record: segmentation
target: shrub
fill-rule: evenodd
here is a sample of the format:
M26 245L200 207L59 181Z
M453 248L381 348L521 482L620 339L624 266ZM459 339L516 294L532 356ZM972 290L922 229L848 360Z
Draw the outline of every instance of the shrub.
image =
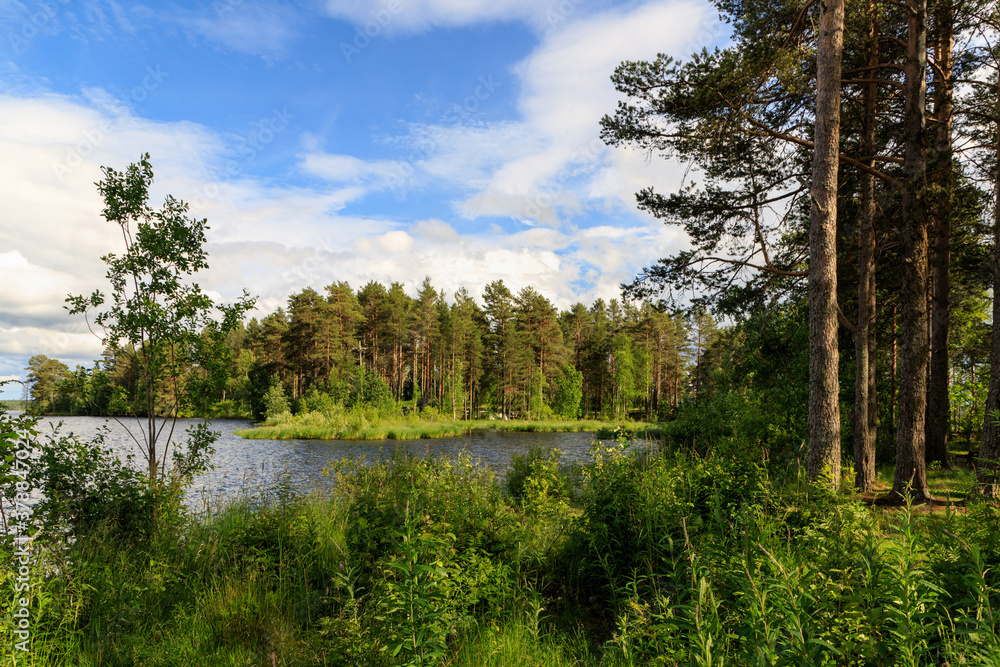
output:
M272 382L264 397L265 414L268 421L280 421L281 415L290 414L290 407L282 384L276 375L272 380Z
M561 472L559 466L560 452L556 449L546 450L540 447L532 447L525 455L516 455L512 458L510 467L505 477L505 486L509 495L530 511L534 511L551 500L564 501L570 497L570 487L568 477Z

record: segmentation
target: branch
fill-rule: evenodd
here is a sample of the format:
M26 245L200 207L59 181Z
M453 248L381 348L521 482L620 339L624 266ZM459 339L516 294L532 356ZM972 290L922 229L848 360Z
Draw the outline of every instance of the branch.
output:
M779 269L771 265L756 265L746 261L729 259L711 256L700 258L690 263L712 261L741 266L755 269L776 275L787 277L808 277L809 271L790 271Z
M873 83L883 85L893 86L901 90L904 90L904 84L896 81L883 79L841 79L841 83L844 85L863 84Z
M739 112L747 121L769 136L802 146L814 151L814 144L810 141L776 131L744 113L740 110ZM898 180L856 159L840 153L839 158L840 162L850 164L864 172L872 175L886 183L892 185L897 185Z
M905 68L901 65L890 63L879 63L881 64L859 67L845 70L841 73L845 75L881 69L889 69L901 72L905 72Z
M838 302L836 305L837 311L837 316L840 324L854 334L857 330L857 326L851 323L843 312Z

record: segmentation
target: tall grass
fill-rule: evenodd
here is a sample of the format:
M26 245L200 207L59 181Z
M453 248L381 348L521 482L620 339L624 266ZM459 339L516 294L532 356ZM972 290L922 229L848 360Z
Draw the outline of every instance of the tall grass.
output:
M235 432L246 439L324 439L367 440L404 440L458 436L477 430L489 430L513 432L597 432L603 437L612 437L618 425L598 420L553 420L541 421L519 420L452 420L430 411L425 415L384 415L372 410L340 410L324 412L308 412L293 416L288 414L257 427ZM643 425L638 425L638 431L656 433Z
M31 572L32 651L23 653L12 648L16 576L0 570L0 665L504 665L895 665L1000 665L997 608L1000 558L1000 510L988 503L933 513L915 508L874 510L851 496L808 485L792 473L782 485L760 461L687 452L647 451L638 456L623 442L595 450L595 462L577 476L568 474L554 453L535 451L516 461L502 484L468 458L421 458L404 451L374 465L351 459L332 464L336 482L330 495L299 496L283 484L246 494L197 518L180 513L159 515L155 530L145 535L127 534L113 524L97 525L71 542L53 535L37 541ZM2 557L12 563L9 544Z

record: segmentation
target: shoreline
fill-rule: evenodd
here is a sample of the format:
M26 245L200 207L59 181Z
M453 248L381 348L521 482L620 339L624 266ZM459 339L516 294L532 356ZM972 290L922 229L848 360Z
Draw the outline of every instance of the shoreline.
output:
M342 420L328 420L324 418L310 418L307 414L306 419L295 419L281 423L263 424L252 428L235 430L235 434L245 439L306 440L334 440L357 441L380 440L411 440L453 437L476 431L536 432L552 433L561 432L593 432L597 438L612 439L618 429L623 428L634 435L648 437L658 435L663 425L648 423L611 422L602 420L553 420L539 421L517 420L424 420L408 418L372 423L346 423Z

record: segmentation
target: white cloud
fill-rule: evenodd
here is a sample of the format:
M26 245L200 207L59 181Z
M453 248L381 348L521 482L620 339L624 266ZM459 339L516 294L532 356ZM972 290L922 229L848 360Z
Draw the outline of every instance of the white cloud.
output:
M345 19L373 38L383 34L422 32L434 28L448 28L500 21L524 21L533 26L542 27L546 24L548 5L558 4L528 0L327 0L325 7L328 14L332 17ZM565 4L575 9L584 0L565 0Z
M539 48L514 68L523 85L519 106L525 126L534 139L522 154L495 170L487 186L463 203L470 215L504 215L533 218L544 224L558 225L557 211L572 215L581 198L590 200L615 197L632 207L636 181L615 182L606 172L643 167L643 183L648 184L665 173L661 164L655 172L648 169L644 156L631 151L607 149L598 137L600 117L614 111L618 95L609 79L616 66L624 60L654 59L659 52L687 54L692 47L690 38L714 23L708 6L687 0L675 0L668 2L654 2L625 12L617 10L572 20L561 29L546 33ZM665 170L675 184L676 168ZM526 217L525 210L547 209ZM580 187L592 178L592 187Z
M237 52L268 57L282 54L297 36L301 19L300 15L294 8L275 2L249 2L245 0L217 0L198 13L173 13L170 17L189 30L208 40Z
M488 216L515 218L556 228L587 210L635 210L634 192L652 183L670 189L680 183L683 173L678 165L628 149L609 149L599 138L599 119L614 110L619 96L609 79L618 63L627 59L654 59L659 52L683 54L718 37L718 28L708 6L692 0L669 0L595 14L568 12L564 21L543 36L537 49L513 68L510 77L485 77L478 105L488 105L493 91L505 86L519 86L519 120L484 122L457 103L437 124L411 124L407 133L388 141L397 144L405 160L362 161L350 156L311 154L303 158L303 170L337 183L353 183L372 189L415 189L434 182L450 183L467 193L454 207L465 218ZM349 15L373 9L368 3L340 6ZM446 4L425 3L419 6L432 14Z
M373 189L382 189L399 185L413 173L413 167L403 161L383 160L364 160L348 155L311 153L304 156L301 162L301 167L306 173L335 183L352 184L364 184Z
M434 219L423 220L410 227L412 234L432 242L445 243L455 243L460 242L461 238L455 229L450 225L440 220Z
M31 264L17 249L0 253L0 285L4 286L0 293L0 320L5 319L3 314L18 313L18 320L30 321L66 319L66 311L62 308L64 298L78 283L71 273Z
M298 171L323 185L294 185L237 171L231 177L215 178L234 153L235 138L189 122L156 122L137 116L128 98L93 88L74 98L41 92L0 92L0 199L0 280L14 288L0 290L0 374L18 373L31 353L84 361L100 355L99 342L61 309L66 292L82 294L103 286L105 268L99 256L120 249L120 233L100 217L102 204L93 183L101 179L100 164L122 167L138 159L137 147L150 151L157 178L152 198L157 205L167 192L192 203L192 214L209 219L208 247L211 267L198 283L230 302L245 288L260 296L258 315L274 311L294 292L343 280L357 289L370 280L401 283L414 295L425 275L450 296L463 286L481 301L483 286L501 278L514 292L530 284L563 309L578 301L615 297L648 256L663 256L684 243L683 234L635 211L633 192L650 183L666 188L679 181L679 167L627 151L608 150L597 138L599 116L614 110L616 96L607 78L622 58L652 58L658 50L677 49L708 11L687 2L653 4L594 17L573 14L543 36L539 47L517 67L520 118L483 124L468 116L437 124L410 124L403 135L383 141L400 149L396 159L368 159L355 155L320 152L316 142L299 158ZM348 213L348 206L378 192L398 194L407 188L459 197L454 217L408 218ZM449 3L426 0L413 6L413 16L401 14L412 26L488 20L520 20L539 9L526 3L470 3L445 17ZM587 228L581 220L610 208L629 215L626 229L609 222ZM359 2L337 7L360 20L380 4ZM526 220L512 234L492 220L468 220L488 216Z
M64 363L87 363L100 356L102 351L100 339L89 332L66 332L43 327L0 327L0 355L19 357L25 360L34 355L41 354L64 361Z

